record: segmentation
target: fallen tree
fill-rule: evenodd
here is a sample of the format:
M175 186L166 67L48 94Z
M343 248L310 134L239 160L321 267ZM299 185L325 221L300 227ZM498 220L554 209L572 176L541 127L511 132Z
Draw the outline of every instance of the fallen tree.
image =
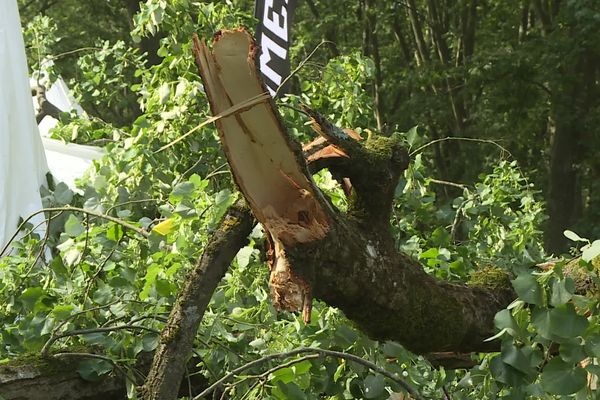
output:
M359 142L349 133L333 125L311 110L307 110L317 133L338 152L337 156L320 158L320 167L327 167L337 175L349 179L352 185L347 213L342 213L335 209L313 182L300 148L287 134L272 101L267 100L244 112L223 118L216 122L234 178L257 219L265 228L270 239L271 288L275 305L282 309L309 312L312 295L340 309L363 330L374 338L395 340L417 353L440 351L484 351L496 346L483 340L493 335L493 316L514 298L513 291L464 286L437 280L425 273L418 263L396 250L389 223L394 192L401 174L408 165L409 157L399 137L374 136ZM215 37L212 52L195 38L194 45L196 58L213 113L218 114L239 103L258 96L265 91L255 67L257 49L250 35L243 30L219 32Z
M469 286L441 281L429 276L417 262L396 249L390 228L390 220L395 186L410 160L400 137L374 136L362 141L354 131L337 128L311 109L305 110L320 138L302 150L287 133L272 100L264 95L266 91L256 68L257 48L251 36L242 29L216 33L211 50L195 36L193 43L194 53L227 158L236 183L246 199L255 217L265 229L269 245L270 286L274 305L280 309L303 312L305 320L309 320L313 296L341 309L358 327L375 339L395 340L416 353L487 351L497 349L497 343L484 341L494 334L493 320L496 313L516 297L505 275L501 274L495 285ZM342 183L348 198L349 209L344 214L336 209L314 183L310 174L327 167ZM157 387L164 384L152 371L144 389L149 399L175 399L174 391ZM180 355L190 356L191 341L188 346L165 347L156 354L162 360L181 359ZM163 333L162 341L170 341L172 326ZM196 332L197 324L190 325L180 320L181 326ZM160 351L181 353L161 356ZM160 368L168 370L169 366L163 363Z

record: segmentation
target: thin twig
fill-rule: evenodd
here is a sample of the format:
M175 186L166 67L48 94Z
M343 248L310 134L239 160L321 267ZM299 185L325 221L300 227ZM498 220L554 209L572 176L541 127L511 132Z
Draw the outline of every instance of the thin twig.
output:
M171 147L196 131L205 126L222 118L241 113L250 109L259 104L269 100L271 96L266 92L252 97L244 101L232 106L216 115L207 119L181 136L169 143L163 146L154 152L154 154L158 153L166 149Z
M84 314L88 312L94 311L106 308L116 304L123 300L119 299L110 303L79 311L68 316L58 325L54 328L52 335L54 336L66 323L78 316Z
M78 265L79 267L83 262L85 257L88 250L89 240L89 233L90 229L89 222L89 213L85 215L86 220L86 224L85 226L86 232L84 244L84 247L81 253L81 257L79 262Z
M257 376L255 377L260 378L267 378L270 374L293 365L304 361L322 357L320 354L313 354L305 356L304 356L287 362L276 366L272 368Z
M203 160L202 157L198 157L198 160L190 167L186 170L178 177L177 177L173 183L173 186L177 185L181 180L185 178L187 174L197 167Z
M306 63L310 60L320 47L325 44L336 44L326 40L322 40L319 44L318 43L308 56L300 62L296 68L292 71L290 73L281 83L278 88L273 97L276 98L279 94L280 91L291 78L304 67Z
M33 270L35 266L40 259L43 255L46 249L46 244L49 238L50 228L50 223L54 217L50 212L48 218L45 222L47 223L46 228L43 239L40 245L40 249L35 259L27 271L23 279L24 281ZM44 264L46 263L45 258L43 260ZM62 211L56 215L62 214Z
M224 174L228 174L231 172L228 170L222 170L222 168L224 168L228 166L228 165L229 164L225 163L207 175L204 179L209 179L217 175Z
M464 184L457 183L448 181L430 178L427 180L431 183L432 183L449 186L459 188L464 190L469 188L468 187L468 186Z
M508 154L512 158L514 158L510 152L504 147L499 144L495 141L487 139L472 138L466 137L455 137L449 136L451 137L446 137L434 140L427 143L419 147L415 150L410 152L411 157L416 154L421 152L424 149L436 143L448 141L461 141L476 142L481 143L492 144L499 148L504 152Z
M93 211L92 210L68 206L60 207L45 208L37 211L31 214L20 224L15 232L4 246L0 252L0 258L9 247L12 242L18 235L28 221L38 214L46 212L65 211L76 212L80 212L116 223L126 228L134 231L141 236L148 238L149 234L147 231L115 217Z
M102 271L119 246L120 242L122 238L121 238L110 251L109 253L98 267L96 271L86 285L84 292L83 302L85 303L88 297L93 284L96 279Z
M61 53L58 54L53 56L47 56L47 59L52 60L53 60L72 54L85 51L95 51L102 50L102 48L96 47L83 47L81 48L75 49Z
M189 398L191 399L193 397L192 386L190 377L190 373L188 368L186 364L185 372L186 374L186 379L187 381Z
M126 324L112 327L103 327L84 329L71 331L58 335L52 335L44 345L41 351L41 357L48 357L49 350L53 343L62 338L81 335L93 333L100 333L116 331L121 330L142 330L149 331L153 333L160 334L159 330L138 325Z
M460 220L460 216L462 212L463 208L470 199L464 199L458 207L452 224L450 233L452 242L456 242L456 234Z
M443 388L442 389L444 394L445 400L451 400L451 397L445 385L441 387Z
M132 200L116 204L108 208L105 213L108 215L113 209L127 205L139 203L152 202L157 202L160 200L156 199L139 199L137 200Z
M283 353L272 354L250 362L239 367L224 376L201 393L193 398L193 400L199 400L212 392L216 388L220 386L228 380L246 370L257 366L263 363L278 359L287 358L304 353L316 353L324 356L340 358L356 362L384 376L397 383L417 400L423 399L418 392L395 374L393 374L379 366L358 356L351 354L329 350L308 347L298 349Z

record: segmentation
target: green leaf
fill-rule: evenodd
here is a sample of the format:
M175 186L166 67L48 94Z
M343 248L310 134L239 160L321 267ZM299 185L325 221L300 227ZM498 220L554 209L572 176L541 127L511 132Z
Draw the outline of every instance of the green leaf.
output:
M434 259L438 257L439 253L439 252L438 248L432 247L425 251L426 252L421 253L420 258L423 259Z
M312 363L308 360L307 360L302 361L302 362L294 364L292 367L296 375L299 375L307 373L312 367Z
M585 343L584 347L587 355L591 357L600 358L600 335L596 334L594 334L585 338Z
M586 372L581 368L566 363L556 356L545 366L541 376L541 382L543 389L549 393L559 395L566 395L575 393L584 387L587 381Z
M143 350L146 352L150 352L156 349L159 343L160 336L158 334L154 333L148 333L143 336L142 341Z
M306 395L304 391L302 391L300 387L293 382L285 383L279 380L276 385L277 385L273 390L274 393L278 398L283 399L298 400L302 400L306 399Z
M379 397L383 393L385 389L385 384L383 376L378 374L379 375L370 375L365 378L364 383L364 387L365 397L370 399Z
M78 366L77 371L81 377L85 380L94 382L100 380L102 376L112 371L113 367L112 363L105 360L97 359L93 359L91 358L80 361Z
M423 142L423 139L421 135L419 135L418 130L418 126L414 126L414 127L409 130L409 131L405 133L405 136L410 147L412 147Z
M529 358L526 355L523 348L516 347L512 342L504 342L502 345L501 354L501 358L504 363L511 366L517 370L529 376L533 376L535 372L531 366Z
M334 336L337 340L336 344L342 347L348 347L355 343L358 338L358 335L356 331L345 325L339 325L335 331Z
M257 338L248 343L249 345L249 346L257 348L261 347L265 347L264 346L266 342L263 338Z
M78 263L81 258L82 254L77 248L70 248L70 249L66 251L63 255L64 263L69 266L73 266Z
M600 377L600 366L598 365L590 364L585 367L585 368L588 372Z
M589 262L600 255L600 240L595 240L593 243L583 249L582 255L582 259L587 262Z
M187 182L182 182L176 185L173 189L170 196L170 200L173 202L177 202L186 199L190 199L195 189L194 183L186 181Z
M238 254L237 254L236 258L238 265L240 268L244 268L250 263L250 259L254 251L255 250L251 247L247 246L239 250Z
M273 372L271 375L272 375L271 381L274 382L280 381L284 383L288 383L293 382L295 378L295 374L291 367L286 367Z
M70 204L73 199L73 193L65 183L61 182L56 185L54 193L54 199L58 205L63 205Z
M532 323L539 333L544 337L551 340L562 342L566 339L574 338L582 335L588 327L588 322L585 317L578 315L573 305L569 303L568 304L549 310L535 310L532 317Z
M70 214L66 222L65 223L65 232L68 236L72 237L76 237L80 235L85 232L85 229L79 220L75 215L71 214Z
M550 304L555 307L566 303L570 301L573 296L575 292L575 285L572 279L567 277L567 278L561 280L555 279L552 285L552 292L550 300Z
M589 240L582 238L574 232L570 230L565 230L563 233L565 237L566 237L572 241L587 242Z
M391 341L387 341L383 346L383 352L386 357L394 357L399 358L405 355L406 351L403 346L395 342Z
M121 225L117 224L111 224L107 231L107 238L110 240L117 242L123 237L123 229Z
M541 305L543 304L543 290L537 280L534 276L527 273L521 273L516 279L511 281L514 288L519 298L530 304Z
M59 320L63 320L71 315L72 311L76 308L71 304L67 305L57 305L52 309L52 313L55 319Z
M345 371L345 362L343 362L339 364L333 376L334 382L337 382L343 374Z
M189 200L183 200L178 203L173 211L175 213L179 215L184 218L190 218L196 215L196 210L193 203Z
M148 269L144 278L145 282L142 290L139 295L141 300L146 300L149 296L151 290L161 269L158 264L152 264Z
M168 280L164 279L156 279L155 282L155 287L158 295L163 297L167 297L171 295L172 293L172 288L171 284Z
M494 323L496 327L500 330L505 330L510 335L514 337L519 337L521 329L519 327L510 310L505 309L500 311L495 315L494 319Z
M567 342L560 344L560 357L566 362L574 364L579 362L586 358L585 347L581 344L579 340L575 340Z
M170 96L170 92L171 92L169 84L165 81L160 87L158 91L159 98L159 102L162 106L166 103Z
M29 287L23 291L23 293L19 296L19 300L29 309L32 309L34 305L39 299L46 295L44 291L41 287Z
M517 370L513 367L503 362L500 356L495 356L490 362L490 371L495 379L499 382L515 387L525 384L525 375Z

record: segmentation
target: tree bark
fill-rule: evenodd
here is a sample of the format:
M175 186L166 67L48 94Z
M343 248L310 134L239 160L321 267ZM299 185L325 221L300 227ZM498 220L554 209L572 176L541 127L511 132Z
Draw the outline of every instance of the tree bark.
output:
M582 149L582 143L586 128L585 123L585 118L589 111L590 104L594 104L593 95L595 88L596 63L591 55L586 52L579 55L572 65L565 69L565 79L554 86L552 92L552 118L555 125L551 139L548 204L549 219L546 234L546 243L548 250L558 253L567 250L567 240L563 234L564 230L571 228L578 217L577 213L580 209L581 200L580 184ZM574 75L579 78L573 80Z
M382 87L382 72L378 38L377 27L377 10L373 0L365 0L363 4L364 30L364 40L365 38L364 52L365 56L371 56L375 65L373 92L374 113L378 131L382 132L384 128L383 112L384 106Z
M74 357L50 357L45 359L41 357L26 356L25 358L12 360L6 364L0 365L0 398L7 400L121 400L126 398L126 378L121 374L115 371L96 382L87 381L81 378L77 371L78 363ZM175 395L179 392L183 397L190 389L196 392L206 389L207 384L206 379L197 373L191 380L179 381L181 385L174 388ZM152 353L140 353L135 364L135 369L144 374L148 372L152 358ZM193 365L196 360L192 360L189 366L193 370ZM61 353L66 356L70 353Z
M0 398L8 400L100 400L121 399L126 397L125 380L121 375L110 376L99 382L87 382L80 377L74 366L62 361L45 361L40 359L35 362L21 362L0 366Z
M218 229L206 247L196 267L190 272L173 308L170 315L169 320L161 335L160 343L155 353L150 371L147 377L143 390L144 398L150 400L175 400L188 360L191 355L195 336L202 318L214 291L221 280L239 249L244 246L251 231L253 219L249 211L241 201L229 208Z

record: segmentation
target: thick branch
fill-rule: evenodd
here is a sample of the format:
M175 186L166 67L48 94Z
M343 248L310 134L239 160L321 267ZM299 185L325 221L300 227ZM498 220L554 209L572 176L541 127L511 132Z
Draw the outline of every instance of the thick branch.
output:
M126 379L123 372L104 375L97 383L83 380L77 371L79 364L76 359L84 359L90 357L106 359L106 357L85 353L60 353L53 357L43 359L30 355L15 359L0 366L0 397L6 400L51 400L55 399L66 400L98 400L121 399L127 398ZM190 383L193 390L200 391L206 388L207 383L205 378L196 374L190 382L186 381L176 388L182 395L188 392ZM150 365L152 353L139 353L134 368L139 373L146 374ZM193 368L192 361L189 365Z
M185 371L186 363L192 352L193 342L202 318L214 291L224 275L237 252L246 242L252 228L252 217L248 209L240 201L230 208L222 221L220 226L206 247L196 267L190 272L173 308L167 324L161 335L160 343L155 353L151 369L144 386L144 398L150 400L173 400L177 398L177 390Z

